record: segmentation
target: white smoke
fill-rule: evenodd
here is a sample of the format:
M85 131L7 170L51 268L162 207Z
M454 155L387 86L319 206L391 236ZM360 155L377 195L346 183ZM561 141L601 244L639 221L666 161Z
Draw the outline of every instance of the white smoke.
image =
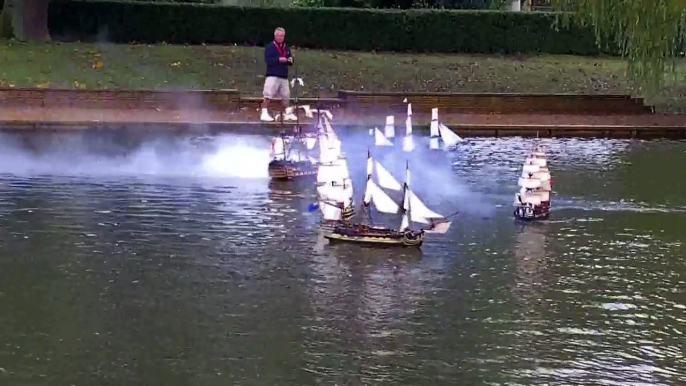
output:
M86 137L80 135L58 134L47 138L31 139L9 135L0 135L0 174L27 175L82 176L94 177L113 176L129 176L229 178L268 179L267 168L269 158L268 140L260 137L233 135L225 135L206 141L195 143L189 138L156 139L133 147Z

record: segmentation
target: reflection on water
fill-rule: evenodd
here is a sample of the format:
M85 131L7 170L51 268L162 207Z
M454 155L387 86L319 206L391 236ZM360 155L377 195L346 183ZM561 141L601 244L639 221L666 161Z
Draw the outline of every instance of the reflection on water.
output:
M611 141L550 141L551 167L554 181L553 216L550 222L522 226L513 224L510 205L519 165L528 141L484 139L448 157L422 180L421 171L437 160L414 159L419 194L441 213L464 208L447 235L432 237L421 250L371 249L348 245L328 245L317 229L316 213L306 212L314 193L311 188L271 183L261 178L243 178L239 172L183 178L177 175L182 166L158 169L154 176L109 170L93 175L48 172L42 165L33 173L6 163L0 183L0 325L0 384L147 384L184 385L269 384L287 385L442 384L617 384L677 385L686 382L683 341L686 330L684 212L686 188L667 172L665 179L645 162L669 160L674 169L683 170L686 160L683 143ZM363 186L365 144L347 141L347 152L354 171L356 192ZM404 164L383 153L390 170L400 174ZM673 186L668 192L636 181Z

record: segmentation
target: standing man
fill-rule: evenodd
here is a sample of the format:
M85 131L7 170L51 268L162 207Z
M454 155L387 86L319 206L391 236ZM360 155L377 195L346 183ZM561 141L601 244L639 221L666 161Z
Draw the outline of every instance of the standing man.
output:
M280 27L275 29L274 34L274 41L266 46L264 56L266 67L266 75L263 92L264 99L262 105L261 115L260 119L263 121L274 121L274 118L269 115L268 108L271 99L280 98L285 111L284 120L297 120L296 116L293 112L293 108L289 106L290 92L288 78L288 67L293 65L293 59L289 47L284 43L285 35L285 30Z

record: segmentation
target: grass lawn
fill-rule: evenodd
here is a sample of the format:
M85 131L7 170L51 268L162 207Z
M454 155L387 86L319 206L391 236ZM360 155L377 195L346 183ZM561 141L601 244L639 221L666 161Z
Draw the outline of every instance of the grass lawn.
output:
M616 58L590 58L567 56L494 56L460 55L421 55L322 51L293 48L296 64L292 70L304 79L305 85L300 96L334 96L337 90L396 91L507 92L610 94L630 94L632 90L624 75L625 63ZM246 94L261 96L264 67L262 59L263 49L258 47L88 44L79 43L25 44L12 41L0 41L0 86L26 87L164 89L202 89L235 88ZM679 63L676 79L670 75L663 95L653 101L661 112L686 112L686 65Z

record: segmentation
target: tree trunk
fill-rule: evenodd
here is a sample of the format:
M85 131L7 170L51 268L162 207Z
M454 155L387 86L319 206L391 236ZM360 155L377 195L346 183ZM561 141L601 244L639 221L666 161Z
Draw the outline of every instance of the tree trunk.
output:
M511 11L516 12L520 12L521 10L521 0L512 0L511 5Z
M22 41L50 41L50 36L48 30L48 12L49 0L5 0L2 15L2 36L8 38L12 37Z

